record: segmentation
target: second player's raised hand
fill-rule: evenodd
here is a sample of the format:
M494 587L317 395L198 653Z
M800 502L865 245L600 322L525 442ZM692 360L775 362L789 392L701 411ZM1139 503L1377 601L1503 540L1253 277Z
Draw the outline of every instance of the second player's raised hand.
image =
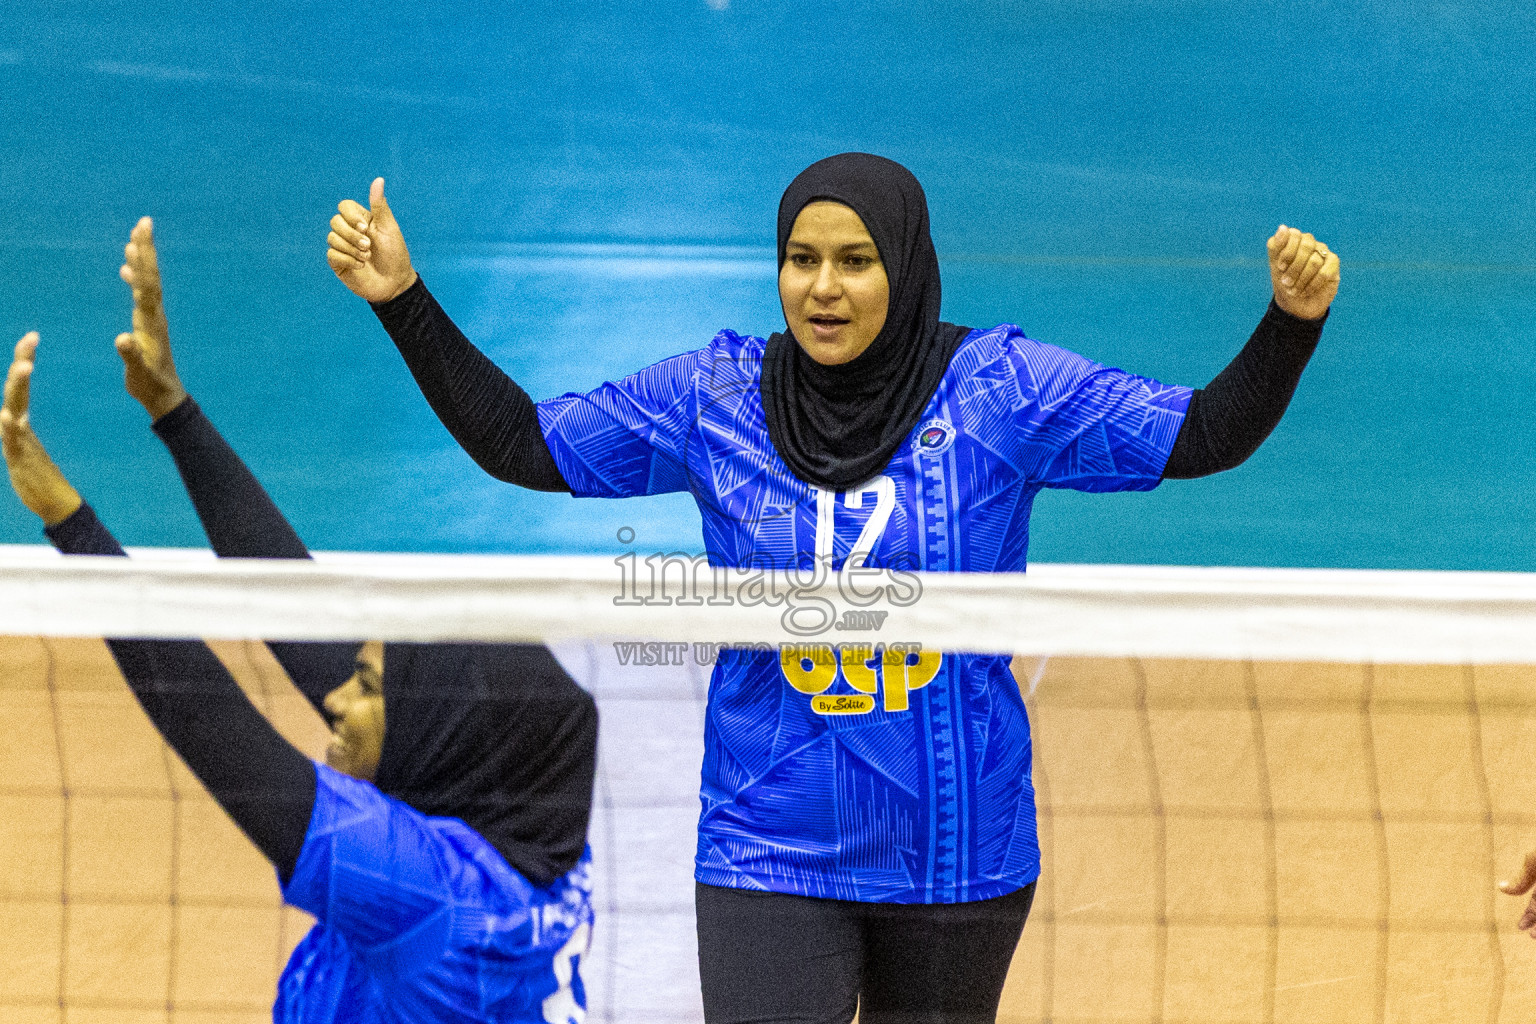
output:
M4 385L3 403L0 407L0 453L6 464L12 487L24 505L50 526L56 525L74 513L82 503L82 499L48 455L32 428L29 419L30 387L39 339L36 331L26 335L17 343Z
M175 368L171 350L151 218L144 217L137 223L125 248L125 261L119 275L133 289L133 332L118 335L115 346L125 365L125 385L130 395L142 404L153 419L159 419L180 405L188 397Z
M351 199L342 201L330 222L327 261L340 280L354 293L371 302L383 302L395 298L413 285L417 278L401 231L385 199L383 177L372 181L368 210Z
M1285 311L1303 319L1317 319L1325 314L1338 293L1340 264L1338 257L1310 234L1282 224L1268 241L1267 248L1275 302Z

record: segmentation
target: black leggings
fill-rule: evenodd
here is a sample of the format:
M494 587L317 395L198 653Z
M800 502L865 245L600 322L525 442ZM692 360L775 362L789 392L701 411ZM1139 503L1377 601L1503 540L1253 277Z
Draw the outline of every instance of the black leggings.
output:
M703 1002L706 1024L848 1024L857 1009L860 1024L993 1024L1009 967L1031 905L1035 887L1034 883L995 899L955 904L866 903L736 889L696 884L696 903Z

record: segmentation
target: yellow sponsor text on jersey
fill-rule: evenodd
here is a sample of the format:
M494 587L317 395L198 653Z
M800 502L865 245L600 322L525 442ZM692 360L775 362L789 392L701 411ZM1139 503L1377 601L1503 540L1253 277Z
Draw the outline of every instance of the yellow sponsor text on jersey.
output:
M874 706L873 696L857 711L825 711L821 709L825 693L840 677L861 696L882 693L885 711L909 711L909 692L927 686L937 675L942 664L942 653L934 651L924 651L911 645L877 646L865 643L837 644L785 644L781 649L781 670L786 680L798 691L815 697L813 707L818 714L841 713L864 713Z

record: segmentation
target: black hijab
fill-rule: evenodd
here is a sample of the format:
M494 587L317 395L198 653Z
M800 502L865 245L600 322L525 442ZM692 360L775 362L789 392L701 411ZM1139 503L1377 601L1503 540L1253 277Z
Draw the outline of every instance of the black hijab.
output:
M460 818L496 848L511 866L537 885L545 886L575 866L586 844L595 769L597 718L594 700L575 683L543 645L389 643L384 648L385 733L375 783L381 791L428 815Z
M798 478L825 488L842 491L878 475L917 424L968 328L939 322L941 291L937 258L930 235L926 198L918 181L905 167L888 159L864 153L846 153L820 160L800 173L788 186L779 205L777 234L778 264L782 270L789 236L800 210L815 200L832 200L850 207L859 215L874 241L889 280L890 298L885 324L869 348L848 363L826 367L809 358L789 331L773 334L766 343L760 388L770 439L779 455Z

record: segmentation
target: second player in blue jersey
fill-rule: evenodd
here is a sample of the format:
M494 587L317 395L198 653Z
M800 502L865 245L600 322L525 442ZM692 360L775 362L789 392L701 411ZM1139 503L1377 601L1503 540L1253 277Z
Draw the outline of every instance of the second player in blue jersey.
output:
M331 725L325 764L313 763L276 730L201 641L108 639L107 644L148 718L223 809L275 868L285 901L317 919L282 970L273 1007L275 1024L580 1024L587 1014L581 962L589 947L593 920L587 830L596 760L596 706L541 645L271 642L269 648L296 688ZM310 552L256 479L183 388L171 355L151 228L147 218L134 229L122 274L134 291L134 332L117 338L129 392L143 405L174 460L213 549L221 557L307 559ZM124 551L50 458L29 423L29 396L38 338L29 334L16 346L0 410L0 446L13 488L65 554L122 555Z

